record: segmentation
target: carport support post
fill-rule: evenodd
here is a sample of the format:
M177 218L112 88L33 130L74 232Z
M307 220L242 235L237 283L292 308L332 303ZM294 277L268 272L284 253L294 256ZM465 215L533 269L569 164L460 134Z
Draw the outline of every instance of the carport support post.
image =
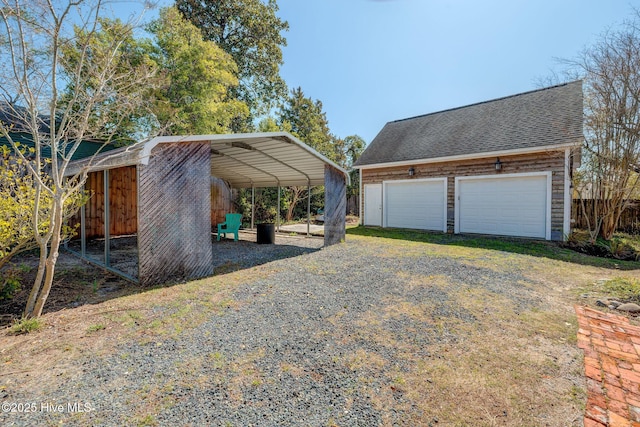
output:
M277 190L277 211L276 209L277 215L276 223L277 227L277 231L280 232L280 202L281 204L280 197L280 185L278 185Z
M110 223L109 219L110 215L109 208L110 203L109 196L109 170L105 168L104 173L104 235L105 239L104 246L104 261L106 266L109 267L110 265Z
M311 189L310 182L308 182L308 193L307 212L307 236L310 236L310 225L311 205Z
M255 186L252 185L251 205L251 227L252 231L254 229L255 209Z

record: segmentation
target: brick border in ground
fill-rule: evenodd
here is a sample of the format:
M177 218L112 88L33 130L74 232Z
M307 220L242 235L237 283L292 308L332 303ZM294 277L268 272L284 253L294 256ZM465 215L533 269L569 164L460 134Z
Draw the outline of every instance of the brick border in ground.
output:
M640 327L630 324L629 319L618 315L605 313L587 307L575 306L579 326L578 335L578 347L584 351L584 360L587 391L587 402L584 419L584 427L601 427L605 426L616 427L640 427Z

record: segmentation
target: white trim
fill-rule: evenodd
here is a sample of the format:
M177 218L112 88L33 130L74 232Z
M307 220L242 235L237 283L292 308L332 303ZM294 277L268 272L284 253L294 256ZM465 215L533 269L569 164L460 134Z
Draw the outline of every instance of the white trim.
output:
M552 185L552 171L542 171L540 172L514 173L510 174L483 175L471 176L455 177L454 194L454 234L460 234L460 207L459 198L460 196L459 181L464 180L515 178L537 176L546 176L546 207L545 230L545 240L551 240L551 221Z
M364 198L363 187L362 174L362 170L358 170L359 176L359 196L358 200L359 206L358 205L359 215L359 223L360 225L364 225Z
M388 227L388 219L386 199L386 193L388 184L405 183L428 182L434 182L441 181L443 184L443 232L446 233L447 229L447 177L437 177L435 178L405 179L399 180L387 180L382 182L382 194L383 208L382 223L384 228Z
M412 165L434 163L476 159L513 155L537 153L539 152L544 153L544 152L565 150L578 145L574 143L562 143L564 144L551 145L543 147L536 147L496 151L480 153L474 153L461 155L449 156L435 158L419 159L366 165L354 166L354 168L361 169L370 169L386 167L407 166Z
M571 223L572 201L570 172L570 150L566 148L565 153L564 176L564 195L563 218L563 236L562 240L566 240L569 235L571 231Z

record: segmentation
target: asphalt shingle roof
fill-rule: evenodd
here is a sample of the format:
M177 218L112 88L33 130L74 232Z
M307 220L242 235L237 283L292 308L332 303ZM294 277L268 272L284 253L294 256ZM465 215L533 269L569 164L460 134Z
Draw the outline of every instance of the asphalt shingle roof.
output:
M354 165L362 166L385 163L438 158L520 149L540 148L567 143L579 143L583 136L582 130L583 108L582 81L568 83L471 105L387 123Z

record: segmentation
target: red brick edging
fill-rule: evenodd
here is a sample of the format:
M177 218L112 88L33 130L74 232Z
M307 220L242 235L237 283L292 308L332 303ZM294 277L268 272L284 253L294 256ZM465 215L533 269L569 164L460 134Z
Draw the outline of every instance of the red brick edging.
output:
M584 420L584 427L600 427L604 426L617 427L640 427L640 327L630 324L627 317L604 313L587 307L575 306L579 326L578 337L578 347L584 350L584 358L587 392L587 401Z

